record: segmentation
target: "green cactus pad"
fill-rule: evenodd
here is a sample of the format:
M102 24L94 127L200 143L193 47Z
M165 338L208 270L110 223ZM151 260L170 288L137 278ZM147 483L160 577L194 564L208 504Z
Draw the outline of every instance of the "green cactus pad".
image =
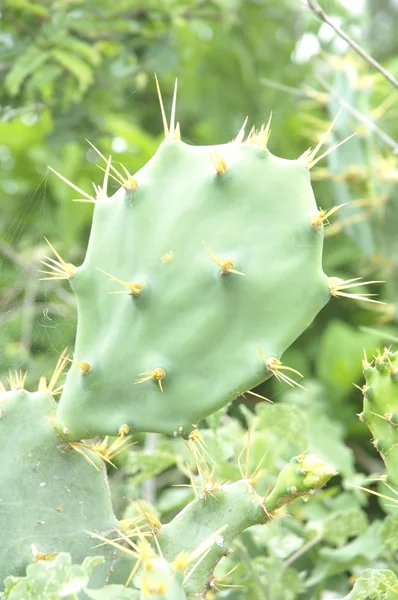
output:
M26 567L35 560L50 558L61 551L70 552L74 561L80 562L88 555L104 555L108 562L94 571L94 584L102 585L109 570L112 551L108 548L93 549L96 543L89 535L88 531L105 532L118 525L112 509L104 467L94 454L87 451L90 460L97 465L98 470L80 454L70 448L56 433L51 422L56 406L49 392L29 393L23 389L0 393L0 448L1 472L0 495L0 582L8 575L24 575Z
M211 588L213 572L217 564L231 549L233 541L246 529L255 525L266 524L273 516L273 511L301 496L309 495L325 485L336 472L333 467L312 454L294 457L282 470L271 493L264 499L254 490L252 481L246 479L227 484L218 484L210 480L198 496L169 523L161 527L156 535L164 558L174 562L181 552L190 553L201 547L203 556L198 555L198 563L190 576L185 578L185 588L188 598L205 597L206 592Z
M308 170L298 161L282 159L259 147L236 142L216 147L217 156L225 158L227 171L218 175L209 155L212 148L190 146L176 140L165 140L151 160L135 177L139 184L138 189L126 191L122 186L110 199L102 196L96 201L91 234L85 261L70 278L78 306L78 329L74 360L83 366L74 365L69 372L56 417L56 426L73 440L101 435L116 435L122 424L127 424L131 431L150 431L170 434L194 424L270 376L263 357L279 357L308 326L329 298L328 281L321 267L323 232L310 224L311 216L317 213ZM129 284L130 289L111 278L106 273Z
M382 354L377 355L373 363L364 362L364 373L366 384L362 389L364 397L363 411L359 416L360 420L368 426L373 436L373 444L380 454L385 463L391 483L398 486L398 363L398 352L392 352L386 349Z
M322 487L328 482L330 478L337 474L336 470L332 466L316 456L311 454L304 454L295 457L282 469L278 477L273 490L266 499L266 504L267 510L271 511L275 510L299 497L305 497L313 494L318 489Z
M194 500L168 524L162 527L157 536L163 555L167 560L172 561L176 559L180 552L191 552L204 545L204 554L207 540L210 540L209 546L210 550L202 561L198 556L198 565L186 582L185 587L187 594L204 594L208 589L213 570L222 557L228 552L234 539L245 529L254 525L266 523L270 518L264 507L263 498L256 493L249 481L243 480L230 484L223 485L199 496ZM213 536L217 531L221 531L219 535Z

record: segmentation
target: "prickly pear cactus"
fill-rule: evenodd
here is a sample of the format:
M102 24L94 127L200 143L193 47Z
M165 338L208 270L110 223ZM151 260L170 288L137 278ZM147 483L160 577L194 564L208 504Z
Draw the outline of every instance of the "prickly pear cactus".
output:
M309 170L321 157L315 158L321 143L295 161L273 156L267 148L270 124L244 138L244 125L234 142L212 147L193 147L181 142L178 123L175 127L175 95L169 128L163 113L166 138L152 159L135 176L117 171L107 159L104 182L93 197L69 184L95 206L90 239L84 263L78 268L58 257L47 262L49 278L68 279L77 297L78 327L73 365L67 377L56 416L57 429L73 440L100 435L116 435L122 426L134 431L180 433L272 375L293 385L292 370L280 362L281 355L312 321L331 296L345 295L350 282L326 277L322 270L323 222L329 215L317 208L310 182ZM112 197L107 196L108 176L115 178L121 186Z
M49 390L30 393L16 385L14 390L0 392L0 445L1 467L0 494L0 583L8 575L23 575L26 567L33 562L51 559L62 551L70 552L74 560L81 561L88 555L105 554L107 563L95 570L95 583L103 584L110 567L112 554L109 548L94 549L95 543L88 532L108 532L118 524L113 513L104 466L94 453L85 448L78 452L57 435L53 425L56 405Z
M363 410L359 415L360 420L368 425L373 437L372 442L382 458L387 468L389 481L398 486L398 352L392 352L386 348L383 353L379 353L371 364L365 359L363 363L364 373L366 384L361 388L364 399Z

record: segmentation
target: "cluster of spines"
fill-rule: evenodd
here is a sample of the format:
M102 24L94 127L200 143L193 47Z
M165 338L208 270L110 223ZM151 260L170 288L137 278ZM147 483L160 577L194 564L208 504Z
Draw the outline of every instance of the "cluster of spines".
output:
M91 442L86 442L82 441L74 442L64 440L67 448L71 448L83 456L94 468L98 469L97 465L92 461L89 455L85 450L89 450L99 458L105 462L115 467L113 460L117 455L132 445L131 438L129 434L130 429L127 424L120 424L118 435L113 441L108 435L102 439ZM92 367L87 363L77 363L68 357L67 352L67 348L65 348L58 360L49 381L44 376L40 377L36 392L48 392L54 398L62 392L63 384L60 384L60 380L65 372L66 365L71 362L79 366L83 374L89 372ZM28 373L21 370L10 371L7 379L9 386L9 391L0 380L0 404L7 401L7 393L18 391L26 391L25 384ZM47 416L54 429L56 434L62 438L70 433L66 426L62 432L58 431L55 427L54 420L54 414L52 413Z

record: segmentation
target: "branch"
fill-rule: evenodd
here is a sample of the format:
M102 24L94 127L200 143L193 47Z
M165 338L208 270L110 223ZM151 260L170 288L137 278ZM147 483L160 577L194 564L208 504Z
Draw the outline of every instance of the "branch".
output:
M339 27L334 23L321 7L316 0L307 0L308 6L312 12L318 16L321 20L327 24L344 40L348 43L350 47L374 68L395 87L398 88L398 80L388 71L381 65Z

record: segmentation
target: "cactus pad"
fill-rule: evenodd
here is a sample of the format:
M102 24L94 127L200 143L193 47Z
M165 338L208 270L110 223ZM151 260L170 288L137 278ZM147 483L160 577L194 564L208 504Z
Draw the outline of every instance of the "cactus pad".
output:
M166 139L148 164L109 198L101 190L96 199L91 235L84 263L66 274L77 297L78 326L74 365L69 372L56 417L57 428L72 439L90 438L94 435L116 435L122 425L128 425L130 431L152 431L170 434L197 422L274 374L280 374L280 356L308 326L329 298L328 280L321 268L323 232L310 221L318 211L312 191L308 169L301 161L278 158L262 147L237 141L213 148L188 146L177 139Z
M95 583L103 584L110 565L111 552L109 548L94 549L95 541L89 537L88 531L107 532L118 524L112 510L104 467L94 454L86 451L91 463L65 443L56 433L52 424L53 416L56 406L49 391L30 393L22 389L0 393L0 445L1 467L0 502L0 582L7 575L23 575L28 565L35 561L50 559L62 551L70 552L74 560L79 562L89 555L105 555L109 563L95 570Z
M373 436L372 442L386 464L390 482L398 486L398 353L385 349L383 353L378 353L373 362L363 361L364 373L366 383L362 389L364 399L363 410L359 417L369 428Z

